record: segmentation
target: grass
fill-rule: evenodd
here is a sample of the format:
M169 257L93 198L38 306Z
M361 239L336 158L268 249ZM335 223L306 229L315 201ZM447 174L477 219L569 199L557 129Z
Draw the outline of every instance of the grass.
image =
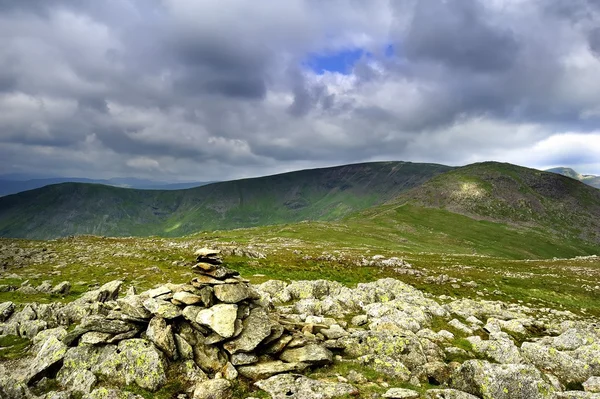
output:
M29 339L11 335L7 335L5 336L0 336L0 361L2 361L21 358L26 355L27 351L31 345L31 341Z

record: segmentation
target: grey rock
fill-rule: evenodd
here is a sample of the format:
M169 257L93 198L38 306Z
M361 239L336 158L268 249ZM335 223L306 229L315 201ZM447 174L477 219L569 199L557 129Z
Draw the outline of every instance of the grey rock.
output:
M433 389L425 391L425 398L428 399L479 399L475 396L465 392L453 389Z
M172 331L172 325L167 325L165 319L158 317L154 317L150 322L146 331L147 338L155 344L158 348L164 352L169 359L176 359L176 354L177 356L175 341Z
M600 376L594 376L592 377L591 377L582 384L585 391L587 392L600 393Z
M231 338L235 332L235 323L237 316L237 305L233 304L217 304L208 309L203 309L198 312L195 322L209 327L216 333L225 338Z
M231 362L234 366L239 366L252 364L258 362L259 359L257 355L252 353L246 353L240 352L230 356Z
M35 358L31 363L26 373L26 383L34 379L40 375L46 370L60 362L64 358L67 351L67 346L55 337L51 336L44 343L41 347Z
M143 303L146 298L140 295L128 295L127 297L121 298L117 300L118 305L120 306L123 313L135 318L144 319L148 319L152 317L152 313L144 307Z
M317 344L311 344L306 346L298 348L285 350L279 357L282 360L291 363L298 363L323 364L327 364L333 362L333 355L331 351Z
M349 333L340 326L338 324L334 324L329 327L330 328L324 329L320 331L323 335L329 339L336 339L349 335Z
M567 391L563 392L558 392L554 398L555 399L600 399L600 394L588 392L580 391Z
M545 381L540 371L531 365L500 365L478 360L469 360L464 362L452 381L453 388L460 390L485 399L550 399L554 398L555 389Z
M242 301L246 299L251 295L250 291L248 287L242 284L226 284L222 285L214 286L214 293L217 298L221 301L225 303L237 303Z
M6 302L0 303L0 322L3 322L7 320L13 313L15 309L15 305L12 301L8 301Z
M113 389L101 387L96 389L90 393L83 396L82 399L144 399L142 396L131 393L132 392L122 391L117 389Z
M474 352L492 359L499 363L510 364L516 364L523 363L523 359L519 350L517 347L506 333L492 333L490 336L490 340L482 340L478 336L466 338L471 344Z
M521 352L524 358L532 363L541 370L555 375L563 384L581 383L587 380L591 375L591 368L583 362L553 348L540 345L541 344L526 342L521 345Z
M600 344L593 344L589 345L585 345L578 348L575 351L569 352L569 355L586 364L590 369L592 374L597 376L600 375Z
M92 345L96 345L105 343L109 343L114 336L114 335L109 333L95 332L87 332L80 337L80 344Z
M201 342L197 342L193 347L194 355L194 359L197 365L204 371L210 373L215 373L221 370L227 362L227 356L218 347L211 345L206 345Z
M185 360L194 358L193 348L187 340L179 334L175 334L174 339L177 352L181 358Z
M243 329L240 335L236 338L224 345L224 347L229 353L234 354L238 352L248 352L253 350L266 338L271 334L271 321L265 309L261 308L255 308L250 311L250 315L243 321ZM228 305L232 307L236 305Z
M102 285L99 289L87 292L80 299L85 302L105 302L111 300L116 300L118 296L119 290L124 281L119 280L115 280Z
M291 374L282 374L273 376L268 379L256 382L255 385L270 394L272 399L330 399L349 396L358 394L357 389L350 384L342 383L329 382L318 380L314 380L304 376Z
M33 396L24 382L18 381L16 377L2 364L0 364L0 398L15 399L29 399Z
M287 363L280 361L268 361L251 365L239 366L237 369L240 375L253 380L258 380L267 378L277 374L293 372L300 372L307 368L309 365L305 363Z
M180 308L170 302L163 300L155 298L149 298L143 301L143 306L154 315L167 319L172 319L181 316L182 313Z
M176 292L173 296L173 300L181 303L187 305L194 305L199 303L203 303L203 299L201 296L188 292L183 291L181 292Z
M130 384L135 383L139 386L154 392L164 385L166 381L166 370L167 364L164 355L150 341L142 339L131 339L119 342L115 355L105 359L96 367L97 373L117 384Z
M368 316L366 315L356 315L358 316L354 316L351 320L351 324L355 326L362 326L368 323Z
M71 287L71 283L68 281L64 281L59 283L53 288L52 287L51 293L55 295L67 295L70 293Z
M42 320L28 320L20 323L18 328L18 332L19 336L24 337L29 339L33 339L38 333L46 329L48 326L47 322Z
M196 386L193 393L193 399L230 399L232 396L231 384L228 380L224 379L214 379L201 382L198 384Z
M192 386L200 382L208 380L208 376L199 368L193 360L184 360L186 361L173 363L170 370L174 375L176 375L178 380L188 386Z
M421 396L418 392L410 389L396 388L391 388L382 395L383 398L400 399L417 399Z
M96 376L89 370L84 370L72 369L67 372L59 373L57 379L61 386L68 389L69 391L81 394L87 394L91 392L93 386L96 384L97 380Z
M223 369L222 372L224 378L231 381L236 380L238 376L238 372L232 363L228 362Z

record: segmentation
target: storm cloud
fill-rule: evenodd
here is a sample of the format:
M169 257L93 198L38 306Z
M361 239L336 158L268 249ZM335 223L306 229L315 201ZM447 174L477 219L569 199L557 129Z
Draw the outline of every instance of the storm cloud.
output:
M329 0L250 1L186 0L52 0L0 1L0 173L24 173L102 178L132 176L171 180L219 180L276 173L295 169L374 160L401 160L459 165L486 160L506 161L533 167L571 166L583 173L600 173L600 3L595 0L407 0L389 1Z

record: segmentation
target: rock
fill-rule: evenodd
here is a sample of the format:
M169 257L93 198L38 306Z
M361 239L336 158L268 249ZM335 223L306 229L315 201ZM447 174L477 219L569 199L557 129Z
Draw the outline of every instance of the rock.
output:
M268 314L264 308L255 308L250 311L250 315L243 321L243 329L241 333L238 337L227 343L223 346L230 354L234 354L238 352L249 352L253 350L266 338L271 334L271 321ZM222 305L225 306L236 306L234 305Z
M300 372L307 368L309 364L303 363L285 363L281 361L270 361L246 366L239 366L237 369L240 375L253 380L265 379L277 374L293 372Z
M126 385L134 383L141 387L154 392L164 385L166 381L166 360L163 355L150 341L142 339L130 339L119 342L115 355L105 359L96 367L97 373L117 384L122 384Z
M232 397L231 384L228 380L222 379L214 379L201 382L198 384L196 386L193 393L193 399L229 399Z
M135 318L144 319L148 319L152 317L152 313L144 307L143 303L146 298L139 295L128 295L127 297L121 298L117 300L117 304L120 306L123 313Z
M185 385L192 386L200 382L208 380L208 376L199 368L193 360L186 360L186 361L174 363L171 367L170 372L177 376L177 380L185 384Z
M564 384L582 383L588 379L591 375L591 368L583 362L572 357L565 353L550 347L543 346L536 343L526 342L521 345L521 352L524 358L532 363L541 370L555 375Z
M219 335L225 338L232 338L235 332L235 323L237 316L237 305L233 304L217 304L208 309L203 309L199 311L196 318L196 322L209 327Z
M4 365L0 364L0 398L15 399L28 399L33 397L26 384L22 382L17 380L16 376L15 376L4 367Z
M252 364L258 362L259 358L256 354L239 352L235 354L231 355L231 362L234 366L238 366Z
M227 364L227 356L218 347L211 345L206 345L198 341L193 347L194 355L194 359L197 365L204 371L211 373L215 373L221 370Z
M356 315L358 316L354 316L351 320L351 324L355 326L362 326L368 323L368 316L366 315Z
M117 390L118 389L112 389L101 387L103 388L98 388L88 394L83 396L82 399L144 399L142 396L134 394L130 392Z
M594 376L592 377L591 377L582 384L585 391L587 392L600 393L600 376Z
M329 327L330 328L324 329L320 331L323 335L329 339L336 339L349 335L349 333L340 326L338 324L334 324Z
M109 333L95 332L87 332L80 337L80 344L92 345L96 345L104 343L109 343L114 336L114 335Z
M220 250L216 249L212 249L204 247L199 249L194 252L194 256L196 256L199 258L209 258L213 257L214 258L219 256L221 252Z
M181 358L186 360L189 359L193 359L194 357L193 347L190 344L185 338L178 334L174 334L174 339L177 352Z
M545 381L541 373L533 365L500 365L478 360L469 360L464 362L456 373L452 382L453 388L460 390L485 399L553 399L555 389Z
M333 355L331 351L317 344L311 344L306 346L298 348L285 350L279 357L282 360L291 363L298 363L323 364L327 364L333 362Z
M477 397L462 391L457 390L453 389L433 389L425 391L425 398L428 399L478 399Z
M600 399L600 394L590 393L591 392L575 391L566 391L564 392L558 392L555 397L554 399Z
M60 362L64 358L67 351L67 346L55 337L51 336L44 343L37 354L35 358L30 365L26 373L26 382L29 382L37 378L45 371Z
M224 378L231 381L235 380L238 376L238 372L232 363L228 362L225 366L222 372Z
M456 319L452 319L448 324L450 326L468 335L473 335L474 332L473 329Z
M70 293L71 287L71 283L67 281L63 281L58 284L53 288L52 287L51 293L55 295L67 295Z
M186 305L194 305L199 303L203 303L203 299L201 296L188 292L183 291L181 292L176 292L173 296L173 300L174 300Z
M116 300L118 296L119 290L124 281L119 280L115 280L105 284L96 290L90 291L84 294L80 299L84 302L105 302L109 300Z
M33 338L32 343L37 346L41 344L51 337L55 337L61 342L67 334L67 330L63 327L55 327L57 328L47 329L40 332ZM35 349L33 350L36 352L39 350Z
M314 380L304 376L291 374L283 374L273 376L266 380L259 381L254 384L270 394L272 399L330 399L344 397L358 394L358 390L349 384Z
M169 359L176 359L176 351L175 340L172 331L172 325L167 325L165 319L158 317L154 317L150 322L146 331L147 338L155 344L158 348L164 352Z
M492 333L490 336L490 340L481 340L481 338L476 336L467 338L467 339L471 344L474 352L492 359L499 363L510 364L518 364L523 362L523 359L517 347L506 333Z
M586 364L591 371L593 375L600 376L600 344L595 343L590 345L584 345L569 353L571 356Z
M18 336L25 337L31 339L35 337L38 333L46 329L48 326L47 322L42 320L28 320L20 323L18 330Z
M72 392L82 394L82 395L90 393L97 380L96 376L92 372L88 370L79 370L75 369L65 373L59 373L57 379L60 385L68 389Z
M154 315L167 319L172 319L180 316L182 313L180 308L170 302L164 300L153 298L149 298L143 301L143 306Z
M402 399L418 399L420 396L420 394L414 390L398 388L391 388L382 395L383 398Z
M164 297L169 295L172 294L172 290L168 287L166 285L162 285L153 289L148 290L140 294L140 296L147 298L151 298Z
M0 322L3 322L7 320L13 313L15 309L15 304L12 302L8 301L6 302L0 303Z
M218 281L232 277L240 274L236 271L219 265L215 265L208 263L200 262L192 267L192 270L197 273L199 273L207 277L216 279Z
M250 291L248 287L242 284L226 284L222 285L218 285L214 287L214 293L217 298L221 301L225 303L237 303L242 301L246 299L250 296Z

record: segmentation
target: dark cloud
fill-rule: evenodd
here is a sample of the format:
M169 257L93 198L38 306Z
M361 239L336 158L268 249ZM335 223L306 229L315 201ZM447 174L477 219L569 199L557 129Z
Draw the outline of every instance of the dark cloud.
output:
M418 60L422 59L439 62L445 65L466 69L478 72L491 72L504 70L512 66L518 54L519 47L517 42L508 29L494 26L486 21L483 8L476 0L445 1L441 0L423 0L418 2L408 31L403 43L407 56L412 59Z
M581 140L581 134L600 140L600 4L598 0L499 1L467 0L376 0L364 2L350 0L231 1L225 6L217 0L111 0L104 2L89 0L0 0L0 169L66 174L75 171L94 178L134 173L205 180L270 173L297 168L386 158L459 164L492 158L527 164L527 149L541 144L563 147L566 142L547 140L568 133L567 140ZM312 71L304 62L310 54L341 54L359 50L365 55L343 73ZM590 158L578 143L568 154ZM539 156L531 167L548 161Z

